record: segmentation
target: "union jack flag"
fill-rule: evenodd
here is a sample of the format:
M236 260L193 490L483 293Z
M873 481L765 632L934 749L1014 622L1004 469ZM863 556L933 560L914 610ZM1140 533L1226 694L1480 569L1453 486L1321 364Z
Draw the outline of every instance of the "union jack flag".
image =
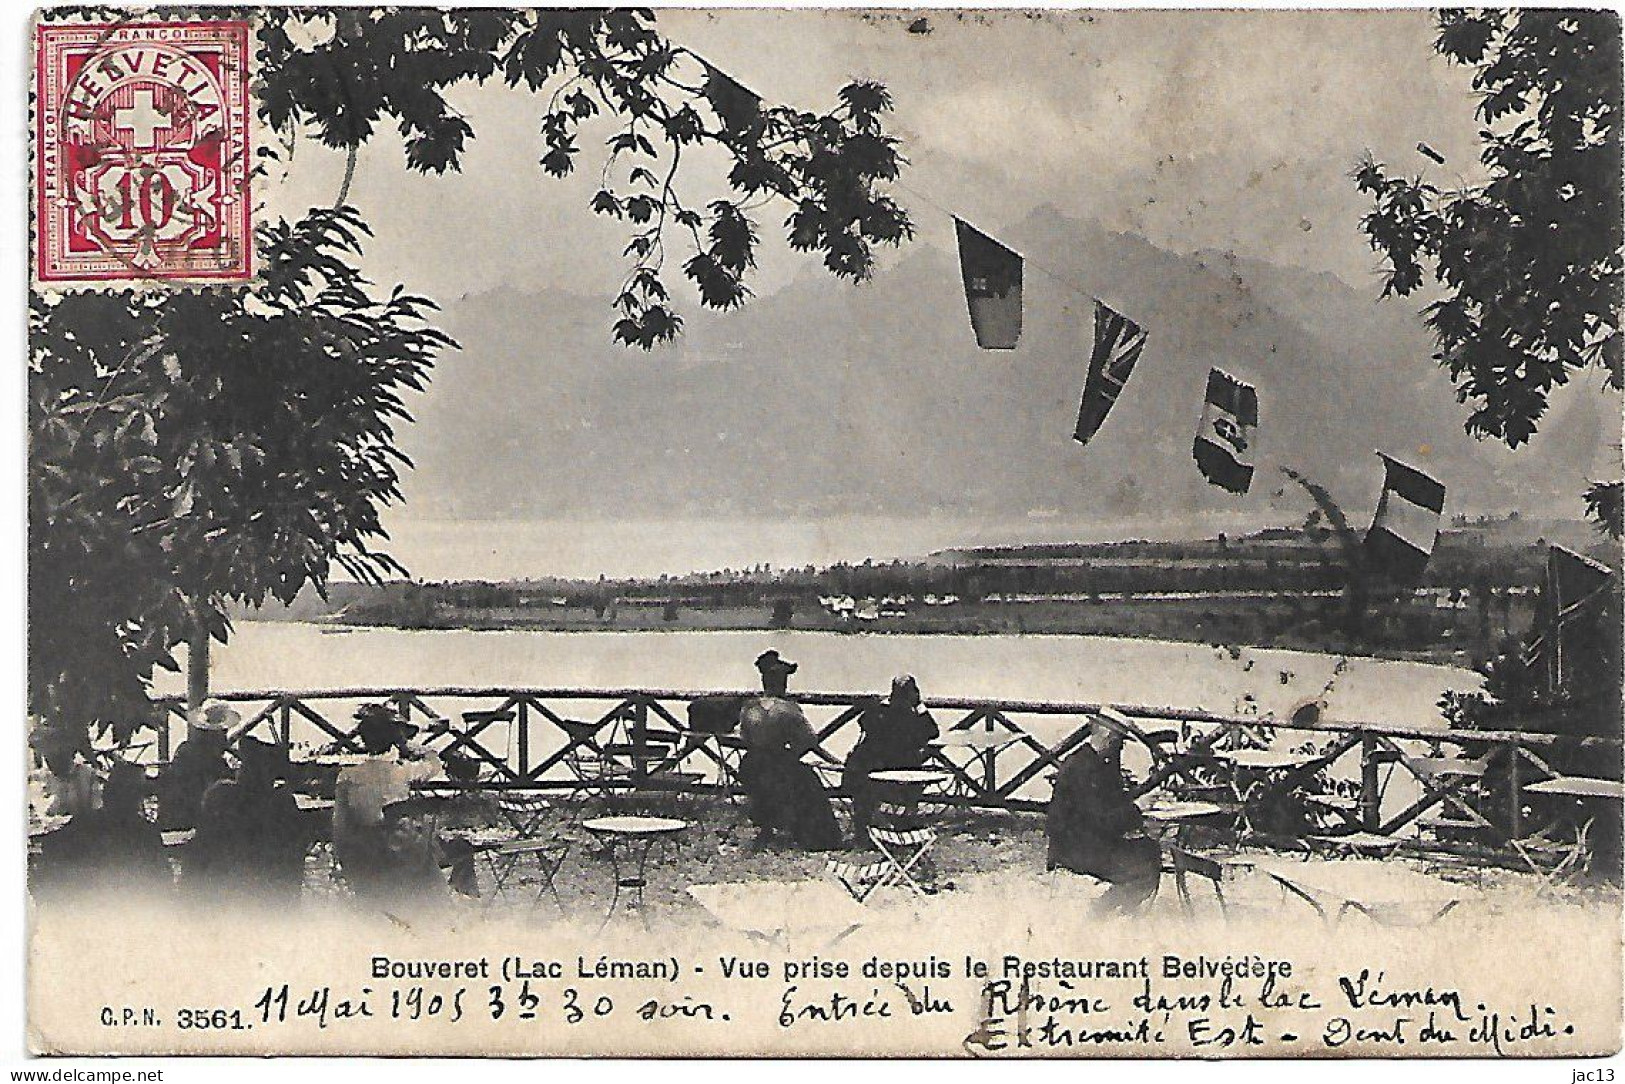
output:
M1143 350L1147 337L1146 331L1137 324L1096 300L1094 345L1073 439L1084 445L1095 435L1120 394Z

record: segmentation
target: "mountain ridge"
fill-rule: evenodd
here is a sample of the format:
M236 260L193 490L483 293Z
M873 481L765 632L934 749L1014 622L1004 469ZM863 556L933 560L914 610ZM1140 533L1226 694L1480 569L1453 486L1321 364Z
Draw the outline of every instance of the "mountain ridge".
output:
M1262 519L1304 503L1283 489L1272 465L1288 463L1327 485L1357 521L1374 501L1380 481L1376 446L1432 471L1452 489L1447 512L1511 509L1572 515L1609 408L1605 396L1569 396L1531 447L1514 454L1462 432L1463 412L1409 303L1363 296L1340 279L1221 253L1174 254L1140 238L1042 208L999 235L1029 258L1022 343L1009 353L976 350L953 256L928 244L913 245L862 287L806 275L730 314L695 316L679 342L646 355L610 343L608 299L507 288L450 302L444 323L464 349L444 360L404 442L419 464L406 489L417 510L449 517L541 518L560 515L826 515L839 512L1136 514L1154 510L1256 509ZM1189 460L1208 365L1218 365L1259 386L1261 473L1252 495L1237 500L1204 483ZM1102 295L1149 330L1147 349L1112 415L1087 449L1069 440L1092 336L1092 295Z

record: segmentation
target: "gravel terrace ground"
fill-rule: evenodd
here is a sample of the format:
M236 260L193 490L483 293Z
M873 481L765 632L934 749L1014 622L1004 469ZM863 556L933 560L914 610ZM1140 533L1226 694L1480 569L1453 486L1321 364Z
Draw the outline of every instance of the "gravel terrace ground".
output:
M687 890L692 886L754 882L792 883L825 880L828 860L869 861L875 852L807 853L784 843L759 846L741 805L715 795L629 797L608 811L600 801L556 801L538 834L570 845L554 881L558 901L545 894L534 866L523 860L501 892L493 896L490 863L477 860L482 901L455 900L457 910L537 924L598 922L609 906L614 882L607 850L579 822L610 812L676 817L690 824L681 834L654 845L647 871L644 912L655 928L713 926L717 923ZM1609 886L1551 886L1533 874L1393 858L1325 858L1247 850L1225 885L1229 921L1272 921L1286 914L1314 920L1312 906L1268 874L1273 870L1334 908L1344 898L1370 903L1377 916L1359 915L1345 920L1394 925L1417 925L1450 900L1458 900L1458 918L1477 912L1502 916L1526 911L1548 916L1574 909L1618 908L1619 891ZM889 889L873 898L870 906L907 905L912 913L973 916L1032 903L1044 911L1076 909L1081 915L1103 887L1089 878L1046 870L1042 815L940 808L931 818L940 835L921 880L936 891L925 902L908 898L902 889ZM1165 876L1163 888L1146 913L1155 920L1219 919L1218 901L1209 882L1192 879L1190 916L1185 916L1171 878ZM441 833L508 834L495 815L476 802L463 800L440 814ZM319 856L311 860L306 894L336 902L347 893L328 859ZM614 922L636 923L636 912L623 909ZM836 803L843 830L847 828L845 803Z

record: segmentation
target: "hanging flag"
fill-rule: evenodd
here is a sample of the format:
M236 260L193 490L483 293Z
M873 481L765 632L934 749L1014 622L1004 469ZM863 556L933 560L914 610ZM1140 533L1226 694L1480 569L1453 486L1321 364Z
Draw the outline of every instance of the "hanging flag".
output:
M1253 440L1258 420L1258 403L1255 389L1214 367L1209 374L1204 405L1193 447L1193 455L1200 471L1209 482L1232 493L1243 494L1248 491L1254 471Z
M1605 637L1599 636L1600 623L1606 619L1606 609L1602 604L1614 577L1609 567L1560 546L1549 545L1544 582L1538 606L1536 626L1540 634L1524 646L1523 662L1534 671L1546 695L1562 694L1576 677L1607 661L1594 657L1588 666L1586 655L1596 656Z
M1379 452L1385 467L1384 488L1371 526L1365 538L1367 560L1396 582L1411 582L1419 578L1429 559L1435 544L1446 492L1444 485L1426 474Z
M956 217L955 224L963 279L971 323L979 346L984 349L1010 350L1016 347L1022 328L1022 282L1023 260L1020 255Z
M762 98L719 69L703 61L706 71L706 80L702 91L723 124L726 133L745 134L752 130L761 118L763 102Z
M1110 411L1140 356L1148 335L1140 326L1097 300L1095 314L1094 345L1073 439L1084 445L1094 436Z

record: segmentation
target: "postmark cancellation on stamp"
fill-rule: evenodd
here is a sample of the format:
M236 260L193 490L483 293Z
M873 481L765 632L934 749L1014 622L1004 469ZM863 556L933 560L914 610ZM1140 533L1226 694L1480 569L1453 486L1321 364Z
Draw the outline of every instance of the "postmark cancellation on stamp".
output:
M34 276L36 284L117 287L150 283L251 282L254 271L250 192L249 91L250 24L245 21L118 20L99 23L39 23L35 28L35 187Z

